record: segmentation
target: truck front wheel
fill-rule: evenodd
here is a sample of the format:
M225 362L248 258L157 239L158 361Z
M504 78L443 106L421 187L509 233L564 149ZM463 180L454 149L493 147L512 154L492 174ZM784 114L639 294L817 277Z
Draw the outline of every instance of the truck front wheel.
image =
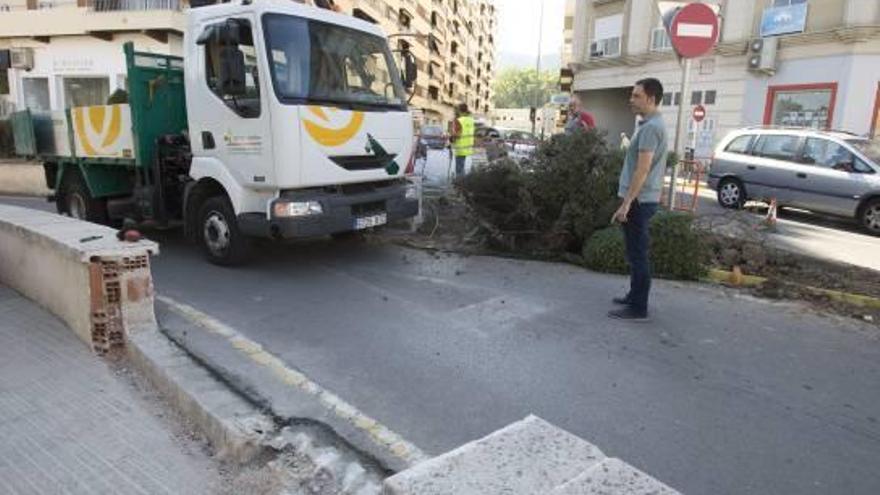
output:
M206 200L201 206L198 217L198 234L199 243L208 260L214 264L224 266L232 266L240 264L247 260L249 249L249 242L239 230L231 203L225 196L214 196Z
M78 172L69 172L64 178L56 199L56 206L59 213L66 214L77 219L97 223L106 224L108 220L106 200L98 198L93 198L84 180Z

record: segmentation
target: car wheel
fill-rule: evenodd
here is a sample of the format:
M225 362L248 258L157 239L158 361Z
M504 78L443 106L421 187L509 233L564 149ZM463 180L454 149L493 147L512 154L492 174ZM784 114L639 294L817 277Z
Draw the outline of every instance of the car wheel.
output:
M869 201L860 211L860 221L864 229L869 233L876 236L880 236L880 198L876 198Z
M69 171L65 176L56 199L56 207L59 213L68 215L74 218L95 223L106 224L108 219L106 201L99 198L93 198L84 180L78 171Z
M250 243L239 230L231 203L225 196L214 196L206 200L202 205L199 211L198 234L199 243L208 261L214 264L222 266L233 266L242 264L247 259L250 249Z
M717 198L720 205L725 208L732 209L740 209L744 206L746 198L745 194L745 190L741 182L738 179L728 178L721 181L717 190Z

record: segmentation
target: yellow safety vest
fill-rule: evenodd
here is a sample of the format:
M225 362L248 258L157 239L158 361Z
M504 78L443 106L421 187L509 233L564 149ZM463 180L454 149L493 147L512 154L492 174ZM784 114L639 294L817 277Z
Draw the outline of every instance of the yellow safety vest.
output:
M469 115L464 115L457 119L462 133L456 138L453 144L454 156L469 156L473 154L474 150L474 141L475 123L473 117Z

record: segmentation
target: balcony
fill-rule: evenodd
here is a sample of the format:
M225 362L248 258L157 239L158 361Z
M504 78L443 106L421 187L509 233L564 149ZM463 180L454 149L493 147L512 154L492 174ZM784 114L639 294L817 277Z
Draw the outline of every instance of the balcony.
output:
M153 32L172 31L183 32L185 27L185 17L181 10L184 4L179 0L92 0L85 2L72 0L42 0L37 3L37 9L28 9L24 6L0 12L0 32L5 37L30 37L46 41L53 36L80 35L94 35L104 38L110 37L114 31L144 31Z
M97 12L117 12L140 11L169 10L174 11L180 11L182 7L182 0L91 0L87 2L87 7L90 11Z

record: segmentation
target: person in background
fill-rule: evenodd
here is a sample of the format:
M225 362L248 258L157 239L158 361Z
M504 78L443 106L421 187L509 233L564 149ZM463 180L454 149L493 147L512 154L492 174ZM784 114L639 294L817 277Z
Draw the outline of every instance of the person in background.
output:
M620 135L620 150L625 151L629 148L631 142L629 138L626 133L627 132L621 132Z
M573 94L569 108L568 122L566 123L565 130L566 134L570 134L578 130L588 130L596 128L595 119L591 113L585 110L579 97Z
M455 159L456 173L456 177L464 176L467 157L472 155L474 151L475 123L466 103L460 103L456 109L455 114L455 119L452 123L452 128L450 134L452 149Z

